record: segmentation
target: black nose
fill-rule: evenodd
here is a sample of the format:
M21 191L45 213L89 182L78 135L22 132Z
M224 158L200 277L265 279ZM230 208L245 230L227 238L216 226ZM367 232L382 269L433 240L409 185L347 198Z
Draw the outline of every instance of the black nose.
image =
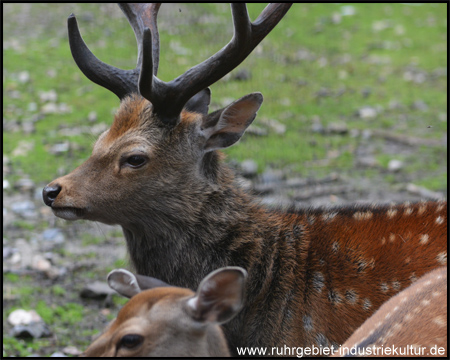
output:
M48 206L52 206L53 203L56 198L62 189L60 185L56 184L57 185L50 186L46 186L43 190L43 199L44 203Z

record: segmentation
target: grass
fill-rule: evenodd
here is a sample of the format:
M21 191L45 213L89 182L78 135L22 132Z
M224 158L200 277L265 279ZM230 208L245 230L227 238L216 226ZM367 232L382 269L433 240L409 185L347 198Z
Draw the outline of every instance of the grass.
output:
M288 126L285 136L273 134L263 138L244 137L240 144L226 150L229 158L241 161L251 157L256 160L262 172L267 165L279 167L289 166L304 176L321 176L330 172L332 167L344 171L353 168L353 155L344 150L327 167L309 168L302 164L327 157L327 149L340 149L359 141L345 136L324 136L310 132L311 118L318 115L324 126L339 121L354 129L383 129L419 137L440 138L446 131L448 122L439 120L439 114L446 114L446 76L419 83L405 81L405 73L410 67L428 74L446 66L446 4L425 4L418 6L395 4L352 4L355 14L351 16L341 16L345 4L294 4L286 16L258 48L238 69L251 69L251 79L247 81L220 81L212 86L213 96L212 109L216 109L232 96L238 97L254 91L262 91L266 100L257 117L277 120ZM79 4L75 6L58 6L51 10L60 15L57 22L53 13L47 14L50 19L43 29L36 24L39 39L17 35L13 24L6 21L5 28L6 40L17 38L21 41L19 51L13 47L4 50L5 88L4 121L25 121L37 115L44 104L38 99L41 92L53 90L58 94L57 104L66 103L72 111L62 114L47 114L36 122L36 132L28 135L20 131L4 133L4 153L13 159L15 166L23 171L6 175L13 181L24 173L37 182L44 183L73 169L88 157L96 137L88 132L72 137L59 135L59 128L89 126L87 119L90 112L95 111L99 122L110 123L118 102L114 95L87 80L76 67L68 49L63 18L72 10L77 14L82 34L94 53L103 61L129 69L135 62L136 47L133 34L119 12L109 6L104 9L94 4ZM232 28L228 4L192 4L169 9L173 22L167 24L167 17L160 16L161 57L159 77L167 82L221 48L231 38ZM436 183L435 177L427 176L428 160L433 156L426 151L414 161L424 171L420 181L431 188L446 189L446 179ZM363 106L380 106L386 110L370 121L358 118L353 114ZM66 141L70 141L71 149L60 157L49 154L51 146ZM23 155L11 155L21 141L32 143L32 150ZM263 8L264 4L249 4L250 17L255 18ZM425 102L429 108L425 113L410 108L418 100ZM389 103L394 100L406 107L402 111L388 110ZM21 5L7 4L6 9L11 14L19 13ZM21 84L19 73L29 71L30 81ZM439 148L440 166L444 164L446 148ZM213 14L214 20L195 21L198 16ZM325 88L331 96L318 97L316 93ZM42 3L31 6L37 12L44 11ZM115 17L116 21L105 21L104 14ZM30 110L30 103L37 103L37 110ZM300 51L306 51L306 58L298 57ZM371 95L366 97L362 94L367 88Z
M260 173L267 168L288 169L299 176L317 178L335 172L365 178L380 178L394 187L404 180L402 173L422 187L447 192L447 146L409 148L406 152L396 153L388 149L384 140L373 137L367 140L349 135L321 134L310 131L312 124L319 119L323 127L342 122L351 130L379 129L402 135L440 140L447 131L447 3L425 3L420 5L307 3L294 4L286 16L258 47L232 74L231 79L224 79L211 86L213 96L210 110L215 110L248 93L259 91L264 94L264 103L254 124L260 127L263 119L274 119L286 125L286 133L280 136L272 132L263 137L246 134L238 144L226 150L228 160L256 160ZM123 14L112 4L48 4L4 4L3 95L3 152L10 162L10 170L3 175L11 184L26 175L37 184L45 184L77 167L89 156L98 134L94 132L94 125L101 123L109 126L119 102L115 95L87 80L74 63L69 50L66 31L66 18L72 12L76 13L83 37L96 56L105 62L126 69L132 68L136 61L135 39ZM77 297L79 279L103 279L113 267L100 270L83 269L62 284L39 288L31 277L9 273L4 275L4 293L11 297L4 306L3 319L17 307L35 309L50 325L57 337L30 341L17 340L7 335L8 327L4 323L3 356L27 356L39 349L42 355L70 344L84 349L101 327L90 328L92 323L101 324L114 315L103 316L95 306L81 306ZM217 51L231 39L232 27L229 6L225 4L164 4L160 14L161 59L158 76L165 81L169 81ZM379 167L355 169L355 149L372 145ZM45 113L45 106L51 102L41 99L50 90L57 94L56 106L67 110ZM355 115L363 105L381 109L374 118L363 119ZM92 252L82 255L60 248L54 251L76 261L97 256ZM387 165L394 158L406 163L400 174L386 172ZM104 238L83 234L80 246L98 245ZM69 150L57 156L51 153L52 146L64 142L69 142ZM233 80L233 73L246 68L252 76L248 81ZM254 20L263 8L264 4L248 4L250 15ZM33 121L36 131L26 134L21 125ZM25 230L32 230L27 222L17 219L15 227ZM82 129L80 134L72 136L61 134L64 129ZM114 268L127 266L127 260L116 260ZM112 297L117 309L126 299ZM426 103L426 109L417 108L416 102ZM87 120L94 111L97 121ZM354 9L354 15L342 15L350 9ZM110 237L123 237L120 231Z

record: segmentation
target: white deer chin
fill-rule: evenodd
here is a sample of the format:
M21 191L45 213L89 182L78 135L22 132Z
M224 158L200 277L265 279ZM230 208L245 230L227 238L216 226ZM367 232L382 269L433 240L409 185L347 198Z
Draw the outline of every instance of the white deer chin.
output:
M79 220L84 218L81 213L82 211L81 209L64 207L65 208L52 208L52 210L55 216L59 217L66 220Z

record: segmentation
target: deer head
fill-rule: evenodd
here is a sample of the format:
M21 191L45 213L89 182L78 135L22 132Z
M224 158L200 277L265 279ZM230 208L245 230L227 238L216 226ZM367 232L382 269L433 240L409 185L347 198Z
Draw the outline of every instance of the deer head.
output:
M85 356L115 356L119 357L150 356L230 356L225 338L219 325L232 319L241 309L243 302L245 280L247 275L244 269L237 267L228 267L216 270L203 279L195 293L189 289L173 287L157 279L140 275L135 275L124 269L113 270L108 276L108 284L119 293L131 299L120 311L116 320L111 323L102 335L93 342L83 354Z
M53 211L56 216L69 220L87 219L132 228L143 216L142 212L153 213L156 228L163 222L170 223L181 220L182 216L196 216L195 203L217 189L218 183L228 181L226 171L218 171L219 155L214 151L230 146L238 141L255 117L263 99L261 93L253 93L245 96L222 109L208 114L211 93L208 87L241 63L282 18L292 4L269 4L253 23L249 20L245 4L235 2L231 7L234 25L234 35L230 42L217 53L172 81L166 83L157 78L159 43L156 20L159 4L119 4L134 31L138 45L138 61L135 70L117 69L98 60L87 47L81 37L74 14L68 18L69 37L72 54L79 67L88 78L115 93L121 99L121 105L110 129L103 133L96 142L91 156L87 161L72 172L51 182L43 189L43 200ZM187 203L186 199L192 199L191 212L187 215L181 209Z

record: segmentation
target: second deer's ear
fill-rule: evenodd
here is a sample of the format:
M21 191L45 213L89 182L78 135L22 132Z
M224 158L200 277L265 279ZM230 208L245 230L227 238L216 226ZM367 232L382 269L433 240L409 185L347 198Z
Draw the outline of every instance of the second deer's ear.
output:
M197 321L205 323L213 323L218 324L226 322L230 320L239 312L243 305L245 285L247 273L243 268L237 267L226 267L214 271L202 280L198 288L196 295L188 300L187 305L191 316Z
M124 269L115 269L110 272L107 277L107 281L110 287L116 291L123 296L130 298L135 295L142 291L140 287L134 274Z
M229 147L239 140L247 128L255 118L257 112L262 104L263 98L262 93L252 93L241 98L223 109L214 112L206 116L203 121L202 129L207 139L204 149L206 152L218 149Z
M123 296L130 298L139 293L145 290L154 288L159 287L169 287L170 285L158 279L151 277L140 275L136 275L127 270L123 269L115 269L110 272L107 277L107 281L110 287L116 291Z

